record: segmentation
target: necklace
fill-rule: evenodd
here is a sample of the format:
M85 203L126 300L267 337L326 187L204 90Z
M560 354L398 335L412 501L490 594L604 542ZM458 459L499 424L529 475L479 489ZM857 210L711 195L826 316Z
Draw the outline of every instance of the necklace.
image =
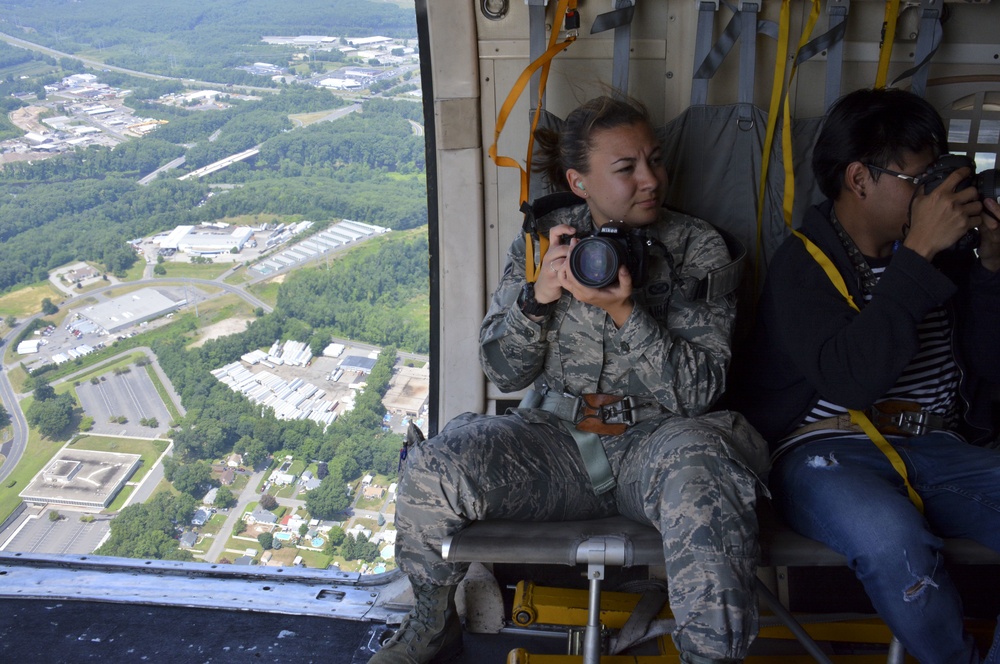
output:
M863 293L865 302L870 299L872 290L877 282L876 278L870 266L853 240L843 227L834 210L831 208L830 222L848 255L856 272L859 286Z

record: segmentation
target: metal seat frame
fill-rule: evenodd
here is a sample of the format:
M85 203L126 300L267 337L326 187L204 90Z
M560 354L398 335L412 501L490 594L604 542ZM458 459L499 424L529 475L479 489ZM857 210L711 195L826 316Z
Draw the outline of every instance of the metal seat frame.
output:
M522 522L501 520L476 522L442 542L442 555L447 561L522 564L587 565L588 610L582 650L584 664L598 664L601 660L601 582L606 579L606 566L663 566L662 537L655 528L619 516L596 520L557 522ZM775 568L780 599L762 582L758 580L758 595L772 612L794 635L805 650L818 662L831 662L820 647L788 610L787 567L846 566L845 558L821 543L799 535L778 522L766 510L761 519L761 568ZM1000 554L971 540L945 539L945 554L949 561L959 564L1000 564ZM888 664L901 664L906 657L902 647L894 637L889 645Z

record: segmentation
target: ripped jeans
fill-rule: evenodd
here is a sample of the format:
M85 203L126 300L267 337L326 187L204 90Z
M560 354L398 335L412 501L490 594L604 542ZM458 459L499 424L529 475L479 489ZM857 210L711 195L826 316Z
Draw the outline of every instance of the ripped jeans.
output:
M907 650L923 664L1000 663L1000 628L988 653L980 654L963 628L961 600L943 565L941 537L970 538L1000 552L1000 451L970 445L945 432L910 438L889 438L907 465L910 482L923 499L925 510L923 517L907 497L904 483L885 456L867 437L854 435L808 442L779 457L771 470L770 481L775 506L786 523L801 534L817 540L845 555L879 614Z

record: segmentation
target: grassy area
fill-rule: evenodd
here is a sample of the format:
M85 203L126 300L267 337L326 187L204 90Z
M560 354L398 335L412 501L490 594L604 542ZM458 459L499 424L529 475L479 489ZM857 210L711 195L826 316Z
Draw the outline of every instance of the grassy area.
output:
M131 365L140 358L146 355L141 352L136 352L121 358L101 364L92 368L89 368L77 374L70 374L66 379L72 379L72 382L78 383L82 383L110 372L117 368L123 368Z
M14 392L20 393L25 391L25 383L28 377L27 373L19 366L14 366L7 371L7 375L8 379L11 383Z
M0 488L0 522L12 513L22 501L18 494L27 487L31 480L51 459L63 446L65 441L59 440L54 441L44 437L33 429L29 429L29 434L26 453L22 457L12 473ZM23 410L27 408L33 400L31 396L20 403ZM9 486L13 482L13 486Z
M121 281L128 282L138 281L143 278L144 272L146 265L145 260L139 259L126 273L126 277Z
M128 484L117 494L114 500L102 513L112 513L117 512L124 508L128 500L135 490L135 485Z
M294 122L298 121L304 126L308 126L322 120L336 109L331 109L331 110L308 113L292 114L287 117ZM308 71L308 65L304 68Z
M251 273L247 267L241 267L240 269L227 275L223 280L225 283L233 285L240 285L246 283L257 275Z
M222 321L239 317L253 319L253 308L239 296L234 294L229 294L218 297L203 303L199 304L199 318L202 327Z
M158 394L166 407L173 421L178 421L181 417L180 413L169 394L165 386L156 372L152 364L147 364L145 369Z
M186 262L171 262L169 261L162 264L166 271L165 279L174 278L192 278L207 279L211 280L217 278L232 267L232 263L221 263L197 264Z
M320 569L326 569L334 559L330 556L321 552L314 551L303 549L297 549L297 555L301 556L306 567ZM338 562L343 564L342 560Z
M48 298L55 302L60 302L67 296L56 288L47 280L15 290L0 297L0 317L13 316L18 319L30 316L40 312L42 300Z
M280 283L277 279L272 279L249 286L248 289L252 294L272 306L276 306L277 299Z
M355 509L364 510L378 511L379 509L386 499L384 495L382 497L369 499L359 498L355 505Z

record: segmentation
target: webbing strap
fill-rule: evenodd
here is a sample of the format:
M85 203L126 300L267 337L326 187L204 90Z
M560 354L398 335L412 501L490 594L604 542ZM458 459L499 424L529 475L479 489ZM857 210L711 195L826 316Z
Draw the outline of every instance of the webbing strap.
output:
M757 215L754 272L754 287L758 286L760 265L762 261L764 199L771 151L779 114L786 68L790 19L790 0L782 0L779 17L777 47L771 97L768 114L768 120L762 152L761 170L759 192L757 199Z
M906 466L899 454L877 429L867 416L863 412L856 410L849 410L852 422L861 428L889 460L891 464L903 480L910 500L922 514L924 510L922 499L910 483Z
M829 109L840 96L843 62L844 38L846 34L846 19L849 12L850 0L829 0L828 6L829 26L827 34L833 35L831 43L826 47L827 53L827 61L824 109Z
M930 60L938 49L943 39L943 28L941 22L941 13L938 0L921 0L921 19L914 54L915 65L897 76L889 86L894 86L900 81L912 76L910 87L911 91L920 96L925 96Z
M571 434L580 452L595 492L601 494L611 490L616 486L616 481L606 454L599 436L595 433L580 431L569 421L562 421L564 430Z
M546 50L545 22L546 6L549 0L526 0L529 14L529 59L533 62L539 59ZM532 100L539 99L544 99L544 91L540 92L540 81L538 76L532 76L529 93Z
M497 166L517 168L520 174L520 184L519 205L523 205L529 198L529 175L533 145L533 133L537 126L542 108L542 98L552 58L571 44L577 38L574 30L565 41L556 43L559 30L552 29L549 48L538 58L533 60L519 76L501 107L496 122L493 141L487 153ZM500 135L513 108L532 76L540 68L542 69L535 112L529 132L525 163L525 168L513 158L496 154ZM531 282L537 281L537 271L548 245L548 239L539 237L533 238L531 234L526 234L526 263L525 268L527 280ZM568 9L576 9L577 0L558 0L557 16L562 17L566 15ZM535 244L536 239L538 243L538 254L536 257Z
M634 15L636 0L615 0L615 10L597 16L592 26L591 35L611 29L615 29L613 59L612 85L615 90L622 95L627 94L628 86L630 58L631 26Z
M734 13L718 39L712 42L712 23L709 19L713 14L704 8L699 14L695 61L696 67L692 82L692 105L707 103L707 83L712 79L738 39L741 43L738 100L740 104L751 105L753 101L756 55L756 36L760 34L776 39L778 35L777 23L757 19L759 3L743 1L737 10L727 5ZM741 113L740 120L745 119Z
M874 87L879 88L885 87L894 39L899 11L900 0L886 0L880 47L879 59Z
M739 110L740 120L748 120L754 99L755 67L756 59L757 17L760 6L755 2L740 1L739 12L741 19L741 39L740 62L738 85L738 101L741 105Z
M782 143L784 172L783 215L787 226L791 226L794 196L794 182L795 184L792 140L792 126L790 110L790 97L792 81L796 75L799 62L799 57L805 48L821 12L821 0L813 0L810 14L799 41L785 93L783 105L783 120Z
M713 43L713 30L715 13L718 9L718 2L702 0L699 5L699 10L697 26L695 49L695 73L692 80L691 106L707 104L708 82L709 77L699 76L702 64L711 52Z
M877 429L864 412L858 410L848 409L852 423L857 424L888 459L893 467L903 480L909 498L922 514L924 510L922 500L909 481L906 466L899 454ZM859 312L859 308L849 293L845 281L830 259L812 242L805 235L793 230L793 234L803 242L808 252L821 267L836 288L846 300L852 309Z

